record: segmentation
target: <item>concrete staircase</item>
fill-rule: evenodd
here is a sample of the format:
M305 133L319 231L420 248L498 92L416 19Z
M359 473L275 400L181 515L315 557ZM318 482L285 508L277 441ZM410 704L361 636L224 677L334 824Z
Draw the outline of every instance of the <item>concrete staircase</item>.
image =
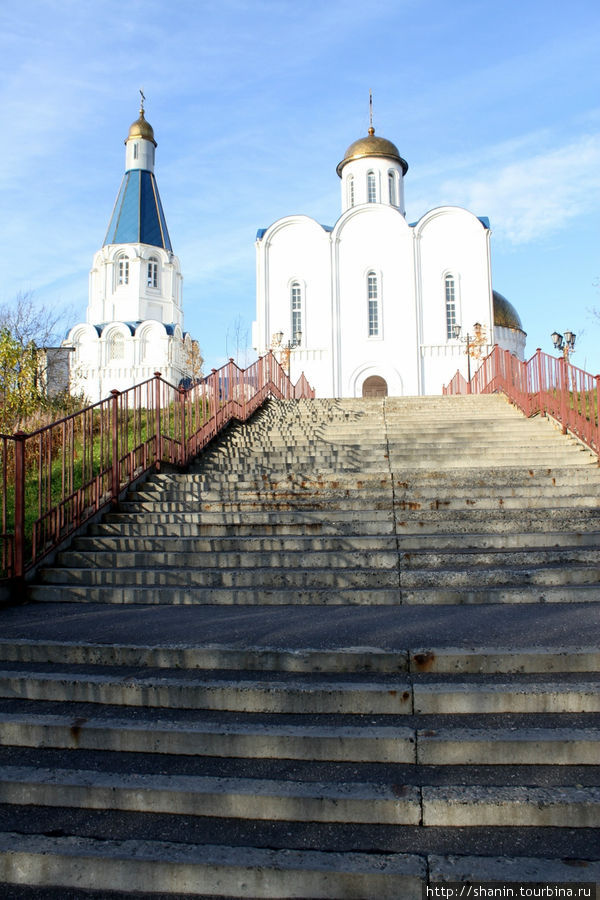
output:
M589 882L600 881L600 676L600 475L594 458L545 419L526 420L499 396L329 401L271 402L246 427L235 426L188 472L153 475L43 573L30 590L32 605L4 611L0 654L0 895L9 897L84 897L92 887L110 896L420 898L424 882Z

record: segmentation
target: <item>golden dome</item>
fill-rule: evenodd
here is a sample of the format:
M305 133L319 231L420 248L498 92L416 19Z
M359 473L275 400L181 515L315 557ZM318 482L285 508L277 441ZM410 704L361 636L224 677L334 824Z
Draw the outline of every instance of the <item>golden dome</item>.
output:
M397 148L392 142L384 138L375 136L374 128L371 126L366 137L361 138L351 144L346 151L344 158L338 165L336 169L337 173L340 177L344 166L355 159L371 157L381 157L391 159L399 163L403 170L403 174L407 174L408 166L407 162L401 157Z
M519 316L513 305L502 295L494 289L493 294L494 326L508 328L524 332L524 330Z
M141 108L139 117L130 127L128 136L125 143L131 139L140 138L150 141L153 143L156 148L157 145L154 136L153 128L145 119L143 108Z

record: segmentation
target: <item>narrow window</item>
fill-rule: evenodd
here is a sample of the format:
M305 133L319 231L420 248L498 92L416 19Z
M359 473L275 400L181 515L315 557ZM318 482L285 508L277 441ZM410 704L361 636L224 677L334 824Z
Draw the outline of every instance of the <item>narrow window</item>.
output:
M125 344L124 337L121 333L116 333L111 336L109 346L109 361L123 361L125 354Z
M347 182L348 202L348 207L353 207L355 204L355 195L354 176L350 175Z
M291 286L291 337L292 341L298 340L297 335L302 332L302 291L299 282L293 282Z
M127 285L129 282L129 263L128 259L124 258L120 258L118 264L118 285Z
M368 337L375 337L379 336L379 307L378 284L377 277L374 272L369 272L367 276L368 321Z
M151 257L147 264L147 286L151 288L158 288L158 262L155 257Z
M445 278L445 294L446 316L447 339L454 339L454 327L456 324L456 310L455 281L453 275L447 275Z
M139 143L135 142L133 148L133 156L134 160L137 160L138 158L138 144Z
M396 183L395 176L393 171L389 171L388 174L389 199L390 205L397 206L396 195Z
M377 202L376 177L374 172L371 171L367 173L367 202L372 203Z

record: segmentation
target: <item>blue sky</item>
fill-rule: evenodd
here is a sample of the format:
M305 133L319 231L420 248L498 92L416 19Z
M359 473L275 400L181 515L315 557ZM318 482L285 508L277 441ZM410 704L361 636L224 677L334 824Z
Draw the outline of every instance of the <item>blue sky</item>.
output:
M507 0L495 4L478 0L348 0L327 2L163 0L22 0L0 4L0 106L3 124L0 157L0 238L3 248L0 284L0 302L10 301L19 291L32 290L39 303L70 310L70 325L85 318L89 270L94 252L101 246L124 169L124 138L138 113L139 87L146 93L146 114L158 139L156 174L172 242L183 269L185 326L203 347L208 367L219 365L250 332L255 306L255 231L286 214L305 213L332 225L340 213L339 180L334 170L349 144L367 132L369 88L373 90L376 132L394 142L410 167L404 183L408 220L413 222L429 209L446 203L462 206L491 220L493 285L515 305L528 332L527 355L538 346L551 353L550 331L570 328L579 335L573 363L600 373L600 321L590 311L600 307L599 211L600 207L600 4L595 0Z

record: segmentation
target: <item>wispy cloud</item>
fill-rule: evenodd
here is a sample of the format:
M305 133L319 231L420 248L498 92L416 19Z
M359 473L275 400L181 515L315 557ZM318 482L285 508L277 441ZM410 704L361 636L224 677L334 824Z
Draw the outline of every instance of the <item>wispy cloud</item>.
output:
M478 164L470 157L466 160L446 160L443 179L428 184L427 192L415 198L427 206L432 194L436 195L435 205L449 204L463 206L479 215L488 215L496 238L514 244L528 243L542 239L568 225L570 221L597 208L600 201L600 134L585 134L560 147L519 157L518 152L533 141L529 138L511 143L510 148L515 159L506 162L507 145L480 151ZM470 169L468 176L464 173L465 165Z

